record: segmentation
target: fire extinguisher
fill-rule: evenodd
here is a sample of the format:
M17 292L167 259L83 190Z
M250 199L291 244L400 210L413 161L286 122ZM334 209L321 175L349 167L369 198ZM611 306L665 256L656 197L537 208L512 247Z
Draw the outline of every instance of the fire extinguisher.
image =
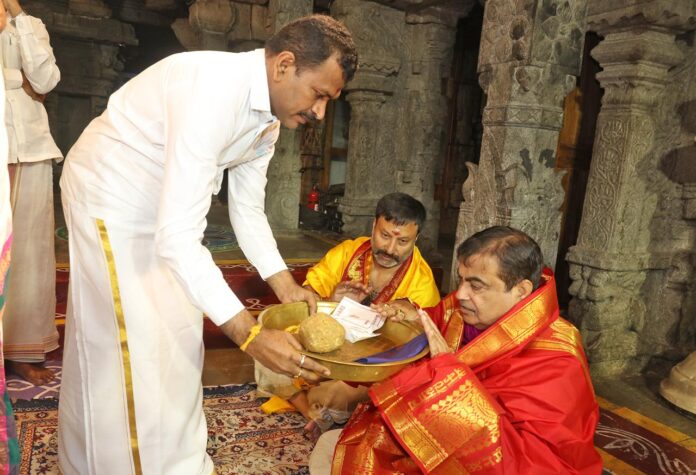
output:
M308 208L314 211L319 211L319 199L320 195L316 183L312 189L308 196L307 205Z

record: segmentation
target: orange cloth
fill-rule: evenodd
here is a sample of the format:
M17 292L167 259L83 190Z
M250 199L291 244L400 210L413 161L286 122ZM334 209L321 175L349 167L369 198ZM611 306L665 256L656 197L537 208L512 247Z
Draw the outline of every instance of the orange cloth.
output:
M328 251L322 260L308 271L304 285L308 285L323 298L329 298L340 281L357 280L367 283L368 276L372 260L370 237L361 237L354 240L346 240ZM414 247L413 253L410 259L403 263L401 268L375 301L379 303L405 298L409 298L422 307L430 307L436 305L440 298L431 268L423 258L418 248Z
M603 464L592 442L598 418L598 409L578 331L571 324L559 317L554 278L547 272L543 285L480 335L455 353L443 354L405 369L393 377L372 387L370 394L373 404L362 404L351 417L337 445L332 468L332 474L457 473L498 474L599 474ZM444 333L448 343L460 341L464 326L455 296L451 294L428 312Z

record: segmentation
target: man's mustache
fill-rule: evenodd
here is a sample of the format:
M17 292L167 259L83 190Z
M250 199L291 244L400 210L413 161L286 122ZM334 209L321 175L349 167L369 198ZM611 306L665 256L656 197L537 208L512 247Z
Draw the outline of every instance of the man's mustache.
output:
M300 115L304 118L310 123L314 123L318 122L318 117L312 112L301 112Z
M386 251L380 250L379 249L374 251L376 255L381 255L393 259L391 260L398 261L399 259L399 257L388 253Z

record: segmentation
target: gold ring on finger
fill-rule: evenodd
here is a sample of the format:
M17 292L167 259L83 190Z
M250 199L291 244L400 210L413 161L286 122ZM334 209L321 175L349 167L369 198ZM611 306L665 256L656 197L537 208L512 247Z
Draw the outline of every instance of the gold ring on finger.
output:
M301 354L300 360L299 361L299 365L301 369L305 360L306 356L305 354Z

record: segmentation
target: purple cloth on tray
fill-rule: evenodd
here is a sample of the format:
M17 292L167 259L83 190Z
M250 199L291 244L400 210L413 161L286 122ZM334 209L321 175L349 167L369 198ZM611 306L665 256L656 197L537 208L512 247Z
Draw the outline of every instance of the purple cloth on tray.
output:
M376 354L355 360L356 363L369 364L385 363L398 361L410 358L417 355L429 344L426 336L424 333L417 336L408 342L404 344Z

